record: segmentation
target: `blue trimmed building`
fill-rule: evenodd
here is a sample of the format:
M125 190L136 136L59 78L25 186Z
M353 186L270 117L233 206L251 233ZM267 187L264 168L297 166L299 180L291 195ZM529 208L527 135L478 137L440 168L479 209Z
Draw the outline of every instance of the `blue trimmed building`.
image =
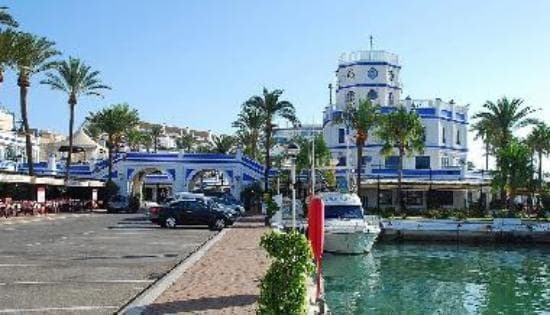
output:
M343 54L340 58L336 74L335 104L329 104L323 111L323 133L333 158L338 161L337 172L342 183L349 176L352 182L357 164L354 130L348 130L343 124L337 124L333 121L341 115L347 104L357 105L360 100L368 99L381 106L383 113L387 113L402 105L419 114L425 127L425 152L404 158L404 197L408 208L427 209L428 194L438 201L438 207L463 208L478 199L484 181L479 175L467 172L468 134L468 106L455 105L454 101L446 102L438 98L426 100L422 99L401 98L402 86L400 79L401 66L397 55L384 51L369 50ZM395 187L399 162L399 154L385 157L379 153L383 143L372 133L363 149L362 171L363 175L362 186L365 205L370 207L385 206L395 206L397 202Z

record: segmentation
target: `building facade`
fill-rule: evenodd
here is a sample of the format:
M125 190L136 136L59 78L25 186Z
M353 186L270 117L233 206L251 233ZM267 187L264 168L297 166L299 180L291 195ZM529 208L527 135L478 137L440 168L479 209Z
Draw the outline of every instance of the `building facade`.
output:
M405 200L410 207L426 208L429 201L427 195L433 196L435 191L436 199L445 207L464 208L476 197L469 193L469 187L477 187L478 181L483 181L466 171L468 147L467 137L468 127L468 106L457 105L453 100L447 102L440 99L413 99L409 97L402 99L402 85L400 79L401 66L397 55L384 51L367 50L342 55L339 61L336 74L335 104L329 104L323 111L323 133L334 160L338 160L338 175L352 180L357 176L352 174L361 162L363 179L361 184L365 198L364 203L370 207L384 206L394 206L398 203L395 188L399 158L397 151L393 155L384 156L379 153L384 143L376 137L376 132L371 132L363 150L363 161L356 161L355 130L349 130L342 124L336 123L348 104L355 106L362 100L369 99L374 103L380 105L382 114L390 112L398 106L402 106L419 114L425 129L425 146L424 151L403 159Z

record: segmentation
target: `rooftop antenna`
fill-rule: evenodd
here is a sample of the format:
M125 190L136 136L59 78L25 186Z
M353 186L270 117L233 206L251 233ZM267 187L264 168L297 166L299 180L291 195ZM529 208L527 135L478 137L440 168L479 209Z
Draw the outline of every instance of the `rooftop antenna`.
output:
M369 55L369 60L372 60L373 43L373 38L372 33L369 37L370 46Z
M329 105L332 105L332 93L333 87L332 83L330 83L328 84L329 94Z
M373 48L373 38L372 33L369 38L370 40L370 49L372 52Z

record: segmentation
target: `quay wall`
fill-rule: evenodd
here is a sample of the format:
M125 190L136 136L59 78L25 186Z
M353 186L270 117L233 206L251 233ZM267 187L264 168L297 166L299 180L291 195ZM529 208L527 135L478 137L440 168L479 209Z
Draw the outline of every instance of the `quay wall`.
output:
M421 241L444 242L495 243L537 243L550 245L550 222L524 221L520 219L495 219L492 221L478 221L478 222L447 220L392 220L386 219L381 221L382 231L379 238L382 241Z

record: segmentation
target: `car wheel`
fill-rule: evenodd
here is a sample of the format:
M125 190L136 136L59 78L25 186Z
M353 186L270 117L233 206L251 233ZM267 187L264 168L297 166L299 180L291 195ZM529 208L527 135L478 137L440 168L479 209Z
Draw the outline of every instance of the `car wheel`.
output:
M171 217L167 217L164 222L164 225L169 228L175 228L177 224L176 223L176 219L174 217L170 216Z
M211 229L217 230L221 230L226 226L226 222L225 219L221 218L219 218L215 220L211 227Z

